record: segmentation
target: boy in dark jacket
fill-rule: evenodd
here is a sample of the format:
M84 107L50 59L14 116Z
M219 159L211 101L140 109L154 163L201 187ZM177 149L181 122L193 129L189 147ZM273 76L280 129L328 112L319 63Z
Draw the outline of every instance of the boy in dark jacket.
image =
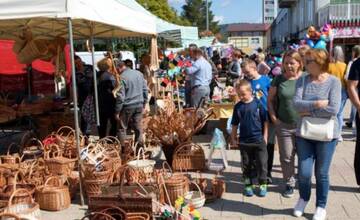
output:
M232 118L232 130L231 137L233 146L238 144L241 152L243 167L243 175L245 182L244 196L253 196L254 185L252 183L252 167L255 167L257 171L257 175L260 186L259 196L264 197L267 193L267 159L268 159L266 143L268 134L268 120L266 111L258 100L253 97L251 85L247 80L241 80L236 83L235 88L240 100L235 106ZM239 142L237 142L237 132L240 123L240 133Z

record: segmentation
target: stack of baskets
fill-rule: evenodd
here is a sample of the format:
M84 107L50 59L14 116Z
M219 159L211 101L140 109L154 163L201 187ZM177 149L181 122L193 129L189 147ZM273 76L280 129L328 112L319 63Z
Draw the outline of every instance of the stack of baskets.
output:
M86 192L88 196L93 196L101 194L101 186L112 182L112 175L121 165L121 159L119 155L120 149L119 141L115 138L108 138L100 140L95 144L90 144L85 148L81 152L80 158L82 162L82 173L84 177L84 183Z

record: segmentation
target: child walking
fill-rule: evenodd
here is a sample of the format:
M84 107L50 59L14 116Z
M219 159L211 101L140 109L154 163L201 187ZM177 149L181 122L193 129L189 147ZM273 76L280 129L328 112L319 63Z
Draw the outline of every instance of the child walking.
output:
M260 185L259 190L259 196L265 197L267 193L267 162L268 158L267 151L268 125L268 119L266 111L258 100L253 97L251 85L247 80L240 80L235 84L235 88L240 100L234 107L232 119L232 128L231 139L233 145L239 145L242 158L243 172L243 176L245 180L245 184L244 195L249 197L254 195L254 191L255 187L252 182L253 177L252 174L252 167L256 167L258 181ZM240 123L240 130L239 143L237 140L237 131Z

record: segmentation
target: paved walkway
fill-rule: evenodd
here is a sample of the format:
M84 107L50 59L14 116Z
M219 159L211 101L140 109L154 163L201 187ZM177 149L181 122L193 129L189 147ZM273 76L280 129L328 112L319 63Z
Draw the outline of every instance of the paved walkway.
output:
M266 198L261 198L256 196L249 198L242 195L243 186L241 183L240 154L238 150L229 150L227 153L230 167L222 173L227 185L227 191L221 199L207 205L199 210L205 219L212 220L219 220L270 219L278 220L285 219L297 219L291 216L292 209L298 198L298 191L296 190L294 197L290 199L281 197L282 186L281 169L279 164L278 151L275 152L275 164L273 174L274 184L269 186L269 192ZM331 189L329 194L327 210L329 219L343 220L348 219L360 219L360 192L355 181L353 165L355 142L350 140L346 140L337 146L330 172L330 177ZM60 220L81 219L87 208L76 205L72 205L69 209L59 212L52 213L48 212L43 212L43 219ZM313 184L313 189L312 196L304 217L299 219L311 219L315 208L315 193ZM203 144L206 150L211 136L202 136L194 138ZM345 130L343 135L346 139L353 137L350 130ZM203 175L210 179L215 175L209 173ZM214 156L220 157L220 152Z

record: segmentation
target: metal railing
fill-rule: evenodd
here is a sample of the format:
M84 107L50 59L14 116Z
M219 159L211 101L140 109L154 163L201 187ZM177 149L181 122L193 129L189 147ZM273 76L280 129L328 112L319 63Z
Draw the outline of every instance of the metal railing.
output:
M321 26L326 23L330 21L344 21L349 20L360 19L360 3L353 3L333 4L331 3L327 5L318 10L317 15L318 13L318 25Z

